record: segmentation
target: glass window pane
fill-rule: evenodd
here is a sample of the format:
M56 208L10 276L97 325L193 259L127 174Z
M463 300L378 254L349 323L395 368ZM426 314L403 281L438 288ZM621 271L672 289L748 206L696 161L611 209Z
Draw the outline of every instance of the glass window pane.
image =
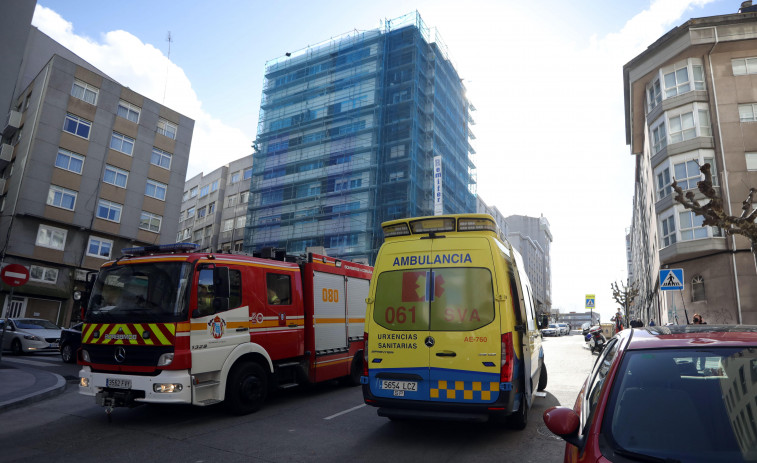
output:
M675 73L667 73L669 74L665 74L664 79L666 89L667 88L675 87L676 83Z
M686 173L686 167L685 163L681 163L679 164L675 164L674 168L675 172L675 178L678 180L682 180L688 178L688 176Z
M687 68L683 68L676 71L676 79L679 84L684 83L689 81L688 73L688 69Z

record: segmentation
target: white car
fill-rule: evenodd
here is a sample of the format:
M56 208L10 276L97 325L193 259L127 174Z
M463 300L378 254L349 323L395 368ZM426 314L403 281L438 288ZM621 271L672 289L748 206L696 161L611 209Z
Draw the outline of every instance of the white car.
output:
M560 336L561 334L559 328L556 324L548 324L550 325L546 328L542 329L541 332L543 336Z
M569 335L570 333L570 329L567 323L559 323L557 324L560 330L561 334Z
M5 330L2 343L3 350L10 350L14 355L42 351L58 351L61 333L61 328L47 320L30 318L13 318L8 320L9 322ZM0 331L1 333L6 320L0 318Z

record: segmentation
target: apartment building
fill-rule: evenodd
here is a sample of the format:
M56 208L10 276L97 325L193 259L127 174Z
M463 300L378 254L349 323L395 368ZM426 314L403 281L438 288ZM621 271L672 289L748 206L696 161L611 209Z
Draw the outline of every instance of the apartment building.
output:
M471 105L466 96L464 86L438 34L424 24L418 12L388 21L380 29L352 32L267 62L254 157L247 226L243 245L249 253L265 247L285 247L289 253L303 252L309 247L322 246L329 255L372 263L383 239L380 223L395 218L475 211L475 166L472 160Z
M552 308L551 291L551 260L550 251L553 238L551 232L549 222L543 215L539 217L533 217L517 215L512 215L505 218L508 230L507 237L510 242L522 255L528 276L532 286L534 300L538 309L547 311Z
M633 215L630 233L631 281L641 291L629 315L647 322L653 317L657 322L685 323L694 312L702 314L708 323L757 323L757 276L749 241L740 236L728 236L717 227L702 226L703 218L682 207L674 200L673 181L705 202L696 185L702 177L698 166L709 162L713 175L713 185L723 200L726 213L739 216L750 187L757 187L757 21L751 2L745 2L738 13L690 20L666 33L624 66L625 120L627 143L636 159ZM683 291L660 291L659 269L680 267L684 272Z
M243 250L250 182L252 175L252 165L253 157L250 155L236 160L213 171L207 175L201 173L186 181L179 219L179 230L176 237L176 242L191 242L200 245L203 250L215 252L239 252Z
M19 263L30 270L30 282L15 289L12 301L3 294L4 308L9 316L29 316L48 319L62 325L79 316L72 300L73 290L82 289L88 271L95 270L125 247L173 242L176 232L194 121L118 83L32 26L29 35L24 61L3 135L0 162L0 257L2 264Z

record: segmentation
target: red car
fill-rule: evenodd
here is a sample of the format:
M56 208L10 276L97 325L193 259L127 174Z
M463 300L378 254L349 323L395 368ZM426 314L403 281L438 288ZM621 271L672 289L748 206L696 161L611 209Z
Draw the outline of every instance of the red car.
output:
M757 462L757 326L731 325L682 325L678 326L657 326L623 330L609 341L583 386L573 407L552 407L545 411L543 418L547 428L567 441L564 462Z

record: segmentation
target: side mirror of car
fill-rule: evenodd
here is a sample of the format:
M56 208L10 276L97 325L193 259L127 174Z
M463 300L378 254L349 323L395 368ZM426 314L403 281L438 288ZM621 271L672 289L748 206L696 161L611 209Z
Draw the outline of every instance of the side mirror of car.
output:
M580 419L578 415L572 408L563 406L557 406L546 409L543 415L543 419L548 429L553 433L559 436L569 443L579 448L582 448L584 439L577 436L580 423Z

